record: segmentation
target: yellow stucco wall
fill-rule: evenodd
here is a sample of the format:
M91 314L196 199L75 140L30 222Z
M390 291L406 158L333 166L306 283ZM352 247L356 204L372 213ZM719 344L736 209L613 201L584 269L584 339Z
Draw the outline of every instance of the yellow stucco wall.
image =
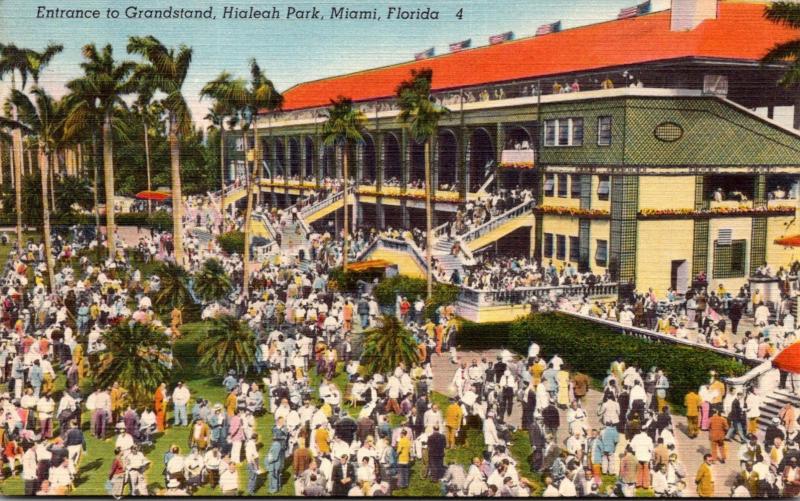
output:
M784 217L774 217L768 218L767 231L767 240L766 255L767 261L773 269L777 270L781 266L788 266L793 261L800 259L800 248L786 247L774 244L775 239L787 236L797 235L800 231L800 226L793 216L788 216Z
M695 187L695 176L640 176L639 181L639 209L690 209L694 207Z
M543 198L543 205L548 206L553 206L575 208L580 208L580 198L573 198L551 197L547 196Z
M654 221L639 221L637 228L637 241L636 282L643 288L652 287L658 296L663 296L671 285L672 260L686 260L691 271L693 236L693 220L656 220Z

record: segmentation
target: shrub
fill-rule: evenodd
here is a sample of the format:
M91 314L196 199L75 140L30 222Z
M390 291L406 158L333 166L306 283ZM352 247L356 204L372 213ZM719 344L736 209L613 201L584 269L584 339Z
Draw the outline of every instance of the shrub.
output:
M510 322L499 322L477 323L462 319L462 323L458 333L458 344L461 349L481 351L496 348L505 348L510 347Z
M397 275L393 277L381 280L374 290L374 294L379 304L383 306L394 306L398 295L404 296L413 302L417 296L426 296L427 292L426 282L424 279L414 278L403 275Z
M683 412L683 400L686 393L697 390L699 386L708 382L710 370L715 370L722 376L739 376L747 372L748 368L742 363L703 349L656 342L624 335L606 326L558 313L533 314L509 324L509 344L517 352L526 353L531 340L539 344L544 355L560 354L571 367L599 380L605 378L611 362L619 356L628 364L634 364L646 370L653 366L663 369L671 382L667 397L676 411Z
M361 272L349 270L344 272L342 267L338 267L331 270L329 274L328 288L334 291L346 293L354 293L358 291L358 281L372 282L376 278L382 278L385 270L370 270Z
M173 225L173 217L171 213L163 210L159 210L152 213L146 220L147 225L160 231L172 231Z
M228 254L236 253L242 255L244 252L244 233L240 231L231 231L215 237L222 250Z

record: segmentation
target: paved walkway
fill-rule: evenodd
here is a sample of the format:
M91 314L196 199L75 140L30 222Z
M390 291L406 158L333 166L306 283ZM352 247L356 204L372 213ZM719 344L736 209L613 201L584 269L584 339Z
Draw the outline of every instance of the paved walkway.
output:
M687 469L687 483L686 495L696 496L694 477L705 453L710 452L707 433L702 432L696 439L690 439L685 433L687 426L685 417L676 415L672 417L676 428L676 439L679 458ZM738 469L738 462L735 458L740 444L729 441L728 460L725 464L717 464L712 467L716 479L715 497L728 497ZM434 355L432 362L434 377L433 390L446 394L458 366L450 363L449 356L444 355L440 357ZM595 411L601 402L602 393L591 389L584 402L591 428L601 428ZM495 360L499 350L489 350L482 352L458 351L459 360L470 364L473 358L480 360L483 356L490 360ZM561 410L561 424L557 436L559 443L563 445L568 437L566 422L566 410ZM516 402L512 414L508 422L518 427L521 425L521 406Z

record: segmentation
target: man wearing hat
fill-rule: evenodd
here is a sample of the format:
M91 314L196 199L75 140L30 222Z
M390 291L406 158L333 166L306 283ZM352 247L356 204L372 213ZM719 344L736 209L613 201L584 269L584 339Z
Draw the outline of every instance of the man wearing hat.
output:
M172 399L174 408L174 426L188 426L187 405L191 395L189 389L183 385L182 381L178 381L172 395Z
M339 462L333 467L332 474L332 479L333 485L332 492L332 496L337 497L346 497L356 478L356 474L354 466L349 463L349 454L342 454L339 459Z

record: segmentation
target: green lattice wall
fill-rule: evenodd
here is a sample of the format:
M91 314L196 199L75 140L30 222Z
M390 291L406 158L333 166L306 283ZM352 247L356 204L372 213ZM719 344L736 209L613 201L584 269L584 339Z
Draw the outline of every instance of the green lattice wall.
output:
M612 177L611 188L610 265L612 277L621 283L626 283L630 280L635 280L636 272L636 249L638 197L639 178L635 176L628 176L616 175Z
M654 99L630 98L627 103L625 163L637 165L699 165L722 166L787 165L800 165L800 139L792 134L770 125L734 107L712 98ZM657 139L654 133L656 126L666 122L677 123L683 130L683 136L675 142L667 142Z

